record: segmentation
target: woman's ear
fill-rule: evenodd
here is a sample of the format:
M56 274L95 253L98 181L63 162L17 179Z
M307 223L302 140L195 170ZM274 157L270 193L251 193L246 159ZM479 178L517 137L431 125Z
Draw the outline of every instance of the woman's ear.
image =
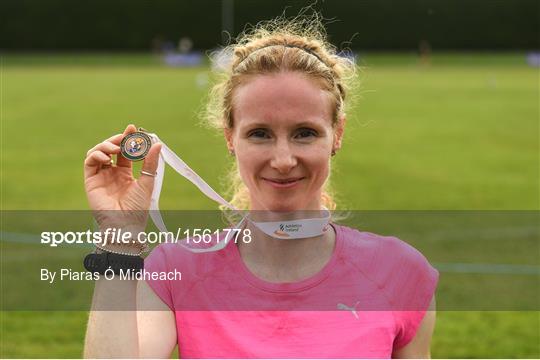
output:
M346 122L346 118L344 113L339 118L335 128L334 137L334 146L333 150L337 150L341 148L344 131Z
M229 128L224 128L223 130L225 139L227 144L227 147L229 151L230 152L234 151L233 141L232 140L233 130Z

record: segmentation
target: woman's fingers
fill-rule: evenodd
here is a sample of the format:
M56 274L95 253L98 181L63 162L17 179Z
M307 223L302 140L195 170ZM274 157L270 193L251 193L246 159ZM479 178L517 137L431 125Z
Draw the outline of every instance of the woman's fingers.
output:
M122 134L117 134L98 144L87 152L84 164L84 173L86 178L96 174L102 166L111 164L112 155L117 153L117 166L121 167L132 168L132 162L121 155L121 150L120 145L124 137L138 130L133 124L127 126ZM159 150L155 154L156 148L152 146L146 159L144 164L155 162L155 167L157 170L157 159L159 154ZM153 185L153 181L150 185L148 182L143 181L144 186L148 186ZM148 157L153 157L156 159L148 161ZM162 148L160 144L159 149Z
M85 178L89 177L96 174L101 166L105 165L110 164L111 160L110 156L103 152L98 150L95 150L86 157L84 164L84 172Z
M98 144L91 149L87 152L87 158L91 153L95 151L99 151L103 152L107 154L116 154L120 152L120 146L116 145L109 141L105 141L99 144Z
M120 145L121 142L124 136L121 132L120 134L117 134L107 139L106 141L108 141L116 145Z
M121 142L124 137L129 134L136 131L135 125L129 124L126 128L122 134L117 134L107 139L101 143L95 146L87 152L87 157L93 150L100 150L105 152L109 149L115 149L114 152L112 151L109 153L118 153L119 151ZM111 147L110 144L114 145L114 147Z
M154 143L151 147L145 159L142 167L142 171L151 174L155 174L158 166L159 156L161 149L161 143ZM145 174L141 174L138 181L147 193L152 193L153 189L155 177Z
M124 137L129 134L137 131L137 129L134 124L129 124L126 128L122 134L118 134L111 137L112 138L107 139L107 141L110 141L117 145L120 145L121 142Z
M88 160L93 152L99 151L108 155L115 154L120 154L120 145L123 138L130 133L135 132L137 128L131 124L126 127L126 128L122 134L117 134L112 136L103 142L98 144L92 148L86 153ZM94 175L101 167L92 162L89 166L85 160L85 176L89 176ZM117 158L118 166L128 167L131 168L131 161L127 160L120 155ZM109 157L109 164L111 158Z

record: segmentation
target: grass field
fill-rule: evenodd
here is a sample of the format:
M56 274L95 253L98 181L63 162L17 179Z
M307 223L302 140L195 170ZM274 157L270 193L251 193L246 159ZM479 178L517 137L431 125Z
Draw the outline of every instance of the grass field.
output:
M539 210L539 69L526 66L525 54L443 54L432 57L431 66L419 66L416 56L405 54L367 54L362 58L361 85L356 94L356 106L348 112L347 132L343 148L335 158L333 181L341 208L373 210ZM88 149L132 123L154 131L215 189L223 190L222 178L231 162L220 135L198 126L198 119L208 87L209 71L207 67L180 69L164 67L152 55L116 55L3 56L1 74L1 209L38 210L71 210L87 208L82 179L82 163ZM432 349L432 357L511 358L540 358L540 316L538 311L439 311ZM81 357L87 312L23 312L11 311L0 314L0 357ZM169 168L160 205L164 209L213 209L216 205ZM537 239L523 254L527 264L538 265L539 244ZM439 254L425 245L429 261L460 261L451 253ZM503 254L492 254L512 262L512 245L507 243ZM2 245L2 266L6 265L11 245Z

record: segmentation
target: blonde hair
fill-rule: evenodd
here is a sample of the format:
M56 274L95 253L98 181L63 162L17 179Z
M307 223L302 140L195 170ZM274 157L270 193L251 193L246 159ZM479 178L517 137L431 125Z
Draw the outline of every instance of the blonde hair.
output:
M310 16L300 15L289 20L282 16L270 21L263 22L242 32L235 43L229 45L222 50L221 54L230 54L230 63L217 69L218 80L210 92L205 115L206 124L215 129L232 129L234 125L232 102L234 91L238 86L246 82L250 76L290 71L302 73L313 79L331 95L333 110L332 124L334 127L345 113L345 103L356 75L356 68L352 60L338 55L336 48L327 41L327 36L320 15L316 13ZM235 162L228 176L228 190L232 205L240 209L248 209L250 204L249 192L241 178ZM321 197L322 204L333 211L336 206L328 179L324 186Z

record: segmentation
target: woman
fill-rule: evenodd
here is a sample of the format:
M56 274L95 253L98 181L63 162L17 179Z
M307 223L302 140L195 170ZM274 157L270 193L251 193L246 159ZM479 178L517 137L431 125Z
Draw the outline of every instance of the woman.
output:
M147 309L143 311L91 311L85 345L85 357L168 357L178 342L180 357L232 357L297 358L301 357L422 358L430 356L430 344L435 321L434 293L439 275L419 252L398 239L362 232L334 224L318 236L300 239L276 240L248 222L243 225L253 232L252 242L230 242L222 251L195 255L174 244L161 244L145 260L145 269L155 271L182 269L182 281L145 281L97 280L92 309L98 309L113 298L127 309ZM270 22L242 35L238 43L230 46L232 62L211 94L208 115L209 123L222 130L229 151L236 159L233 204L241 208L273 214L334 209L335 205L326 188L332 156L341 148L345 125L345 101L350 83L354 78L354 64L336 54L334 48L327 43L319 20ZM118 155L116 165L111 165L111 155L119 153L121 139L137 129L131 124L123 132L97 145L88 152L85 162L85 186L92 210L144 210L149 208L161 144L153 144L144 162L142 175L134 180L130 162ZM347 291L346 300L332 303L334 311L318 311L317 307L304 307L302 311L283 311L288 307L296 310L300 304L324 302L340 291ZM229 308L195 307L186 304L205 304L210 299L248 305ZM120 245L108 245L105 250L138 254L140 244ZM142 232L146 218L131 222L130 228ZM266 312L253 305L261 301L277 305ZM106 228L106 221L101 218L100 226Z

